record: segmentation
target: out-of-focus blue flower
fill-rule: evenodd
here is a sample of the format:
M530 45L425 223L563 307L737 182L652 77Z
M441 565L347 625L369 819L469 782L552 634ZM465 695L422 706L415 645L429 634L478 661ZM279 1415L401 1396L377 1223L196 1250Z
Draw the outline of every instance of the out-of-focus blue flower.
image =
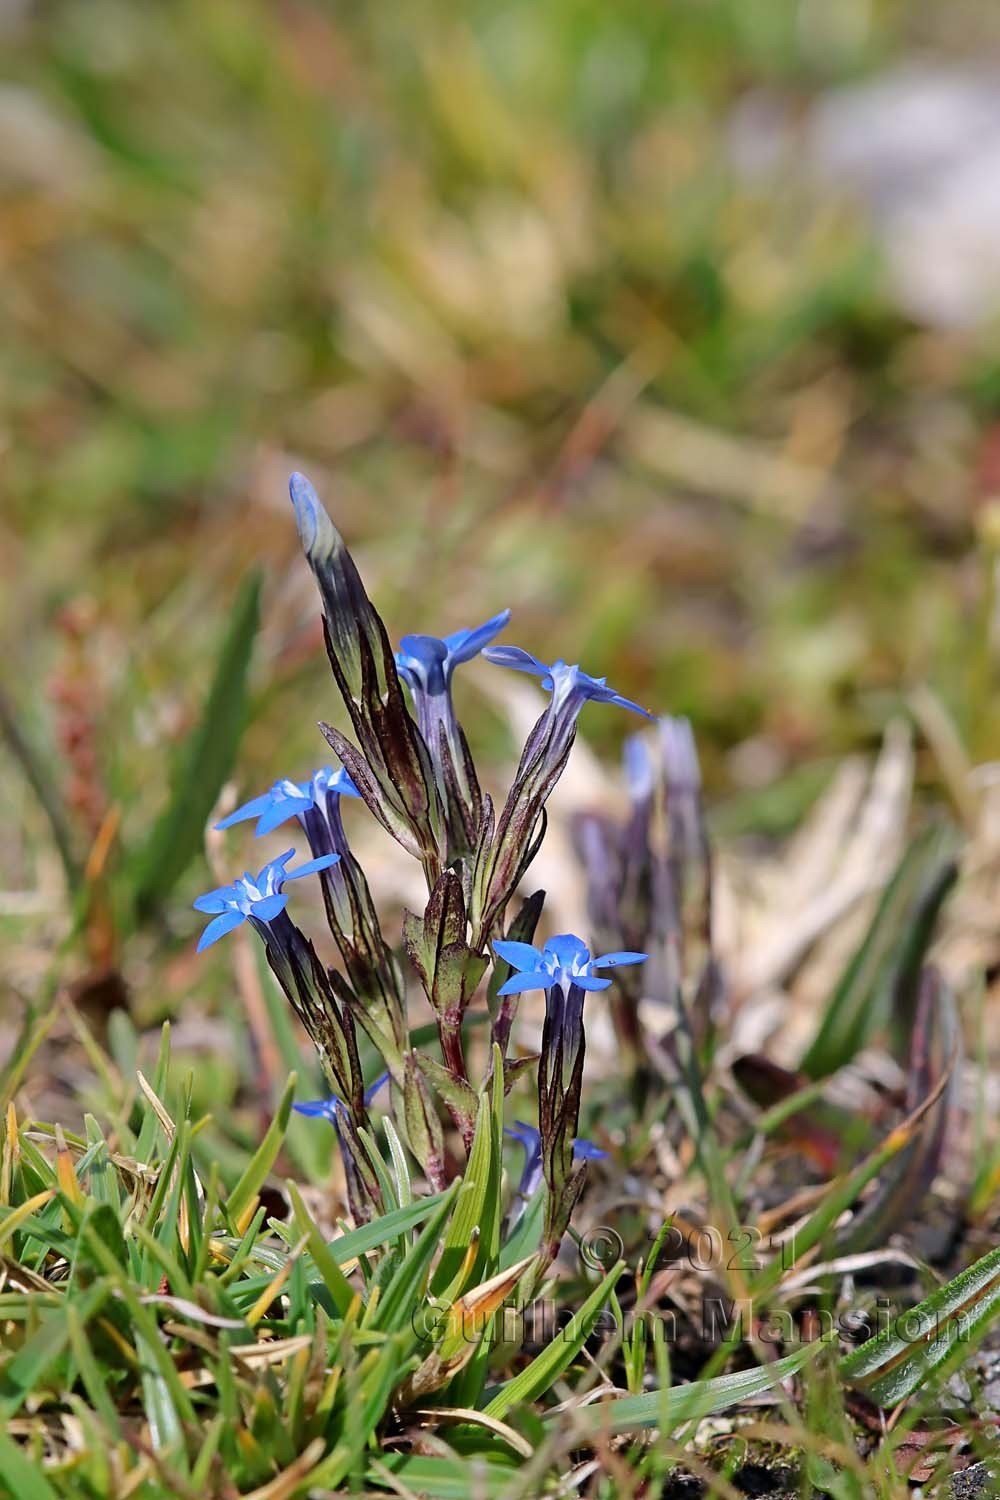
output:
M266 927L284 911L289 897L283 893L283 884L327 868L339 859L338 854L328 854L307 862L294 871L287 871L286 866L296 852L290 848L282 855L266 864L255 877L249 871L231 885L222 887L198 897L193 904L195 909L204 913L217 914L204 930L198 944L199 952L248 919Z
M630 800L633 804L645 802L652 798L655 786L656 768L648 743L641 732L628 737L625 742L623 753L623 760L626 786Z
M517 971L498 990L500 996L535 990L550 990L557 985L568 990L571 985L583 990L599 990L609 988L611 980L595 974L594 970L644 962L647 954L628 951L610 953L592 959L586 945L577 936L567 934L551 937L541 951L531 944L495 939L492 946L499 957Z
M505 1127L505 1134L522 1144L525 1153L522 1174L517 1192L519 1198L527 1200L534 1194L542 1179L542 1145L540 1132L536 1127L517 1120L513 1127ZM575 1160L587 1160L606 1159L608 1154L587 1139L578 1138L573 1141L573 1155Z
M412 691L436 695L447 691L455 667L476 657L509 623L512 611L505 609L478 627L455 632L443 638L413 634L404 636L395 657L397 669Z
M608 687L605 678L596 678L586 673L576 664L568 664L561 660L546 665L524 649L508 646L498 646L483 651L485 659L496 665L506 666L541 678L543 687L553 693L553 708L558 709L571 702L578 712L586 701L613 703L648 718L654 718L647 710Z
M346 1113L346 1107L337 1095L330 1095L329 1098L293 1104L293 1109L304 1116L325 1118L336 1126L340 1115ZM377 1077L367 1088L364 1093L364 1102L366 1109L370 1106L377 1094L390 1078L387 1070Z
M326 813L328 795L360 797L359 793L345 769L326 766L315 771L309 781L296 783L287 778L276 781L269 791L247 802L216 824L216 829L223 830L242 822L257 818L256 836L261 836L272 831L292 817L298 817L304 826L305 815L314 808Z

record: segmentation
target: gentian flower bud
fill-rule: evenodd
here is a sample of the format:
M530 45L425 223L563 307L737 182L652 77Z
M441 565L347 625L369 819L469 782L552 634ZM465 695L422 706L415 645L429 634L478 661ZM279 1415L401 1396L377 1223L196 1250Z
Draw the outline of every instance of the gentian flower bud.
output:
M342 762L367 805L389 833L422 863L431 887L443 866L446 850L444 815L427 747L406 708L396 666L384 624L368 598L354 561L307 478L293 473L289 486L300 538L323 600L325 633L330 664L358 740L359 750L337 730L321 723L320 728Z
M688 719L664 717L658 722L667 828L665 881L667 900L663 905L671 987L678 989L691 1010L696 1035L704 1032L721 997L721 979L713 955L712 858L703 812L701 775L695 742Z

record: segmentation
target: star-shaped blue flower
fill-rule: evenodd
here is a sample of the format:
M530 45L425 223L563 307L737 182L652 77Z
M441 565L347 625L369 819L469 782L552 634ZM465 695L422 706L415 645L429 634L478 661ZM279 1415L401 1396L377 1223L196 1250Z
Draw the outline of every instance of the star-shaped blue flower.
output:
M447 691L455 666L474 659L509 623L512 611L505 609L478 627L455 632L443 638L413 634L402 637L395 659L399 673L412 690L434 695Z
M289 897L283 893L283 884L329 867L340 859L338 854L328 854L307 862L291 873L285 868L295 853L295 849L289 849L282 855L266 864L255 877L249 871L231 885L222 887L198 897L193 904L195 909L204 913L217 914L204 930L198 944L199 953L248 919L264 924L270 923L284 911Z
M304 1116L325 1118L337 1127L339 1114L345 1110L345 1106L338 1096L332 1095L324 1099L293 1104L293 1109ZM387 1070L377 1077L364 1092L364 1101L366 1108L370 1106L377 1094L388 1081L389 1074Z
M605 678L597 678L586 673L576 664L568 664L561 660L546 665L524 649L510 646L490 647L483 652L485 659L494 664L504 666L538 676L542 679L542 686L553 693L553 703L557 708L573 700L580 707L587 701L612 703L649 718L654 718L647 710L608 687Z
M360 797L359 792L345 769L326 766L316 770L310 780L302 783L296 783L286 778L275 782L269 791L247 802L215 825L218 830L223 830L242 822L257 818L256 836L261 836L272 831L292 817L303 818L311 809L316 808L325 813L327 795Z
M533 945L509 940L494 940L493 947L496 955L517 971L498 990L500 996L535 990L549 990L558 985L566 989L572 985L582 990L601 990L610 987L611 980L595 974L594 970L644 962L648 955L630 951L614 952L592 959L586 945L576 935L567 934L551 937L541 951Z

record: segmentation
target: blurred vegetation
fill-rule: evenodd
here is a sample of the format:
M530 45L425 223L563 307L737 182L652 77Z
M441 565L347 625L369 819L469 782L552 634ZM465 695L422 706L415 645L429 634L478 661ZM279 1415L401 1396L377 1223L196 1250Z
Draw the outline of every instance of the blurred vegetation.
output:
M508 642L579 662L651 708L692 718L713 800L729 831L789 829L845 752L872 746L918 685L937 740L918 760L918 782L940 781L962 815L966 765L996 754L1000 715L990 634L1000 547L1000 372L995 320L957 331L919 325L899 309L868 208L811 171L769 165L765 136L774 111L795 130L828 92L916 55L975 61L1000 43L1000 16L973 1L673 0L672 5L418 0L405 8L311 0L0 0L0 177L4 302L0 362L0 639L1 804L9 809L0 908L7 1091L26 1118L66 1120L84 1107L127 1123L152 1020L176 1017L176 1055L195 1062L189 1112L213 1111L191 1158L235 1183L264 1133L288 1070L319 1087L290 1019L249 960L200 960L162 935L192 936L191 895L213 882L197 854L208 796L234 763L247 795L328 758L314 721L334 713L313 590L300 557L284 488L291 468L307 471L335 516L392 631L447 632L513 606ZM513 749L506 725L473 666L458 692L470 736L497 763ZM312 1182L337 1169L330 1144L293 1119L284 1151ZM582 732L612 758L628 725L594 713ZM980 1151L983 1204L995 1205L998 1148Z
M993 481L985 458L1000 396L1000 367L986 329L956 336L914 327L894 311L863 214L811 180L736 172L732 152L736 103L762 93L804 113L816 95L905 51L963 39L971 50L990 23L973 8L814 4L689 0L666 7L585 3L384 7L212 0L156 6L64 2L4 7L8 77L0 95L7 326L2 349L6 470L2 560L8 691L22 712L39 712L32 689L60 657L57 611L84 593L97 601L90 651L117 725L109 759L133 740L172 740L190 719L240 577L258 558L272 559L271 620L282 570L293 554L283 482L295 462L325 491L397 630L455 628L510 602L518 608L512 638L608 674L624 691L694 719L715 780L769 779L797 762L871 739L900 685L930 675L973 738L981 700L964 645L982 593L975 516ZM316 758L310 702L325 691L319 653L288 653L290 622L265 675L275 695L258 716L250 761L276 773ZM161 797L160 768L113 764L114 793ZM765 753L721 764L718 756L747 740ZM284 595L294 624L312 608Z

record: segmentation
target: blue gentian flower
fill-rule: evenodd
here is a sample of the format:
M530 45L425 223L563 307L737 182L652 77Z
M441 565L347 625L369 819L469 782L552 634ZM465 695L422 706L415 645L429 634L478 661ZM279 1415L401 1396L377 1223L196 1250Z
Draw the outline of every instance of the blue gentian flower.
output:
M443 638L412 634L403 637L395 657L398 670L412 691L434 696L447 692L455 666L476 658L509 623L512 611L505 609L478 627L457 631Z
M455 667L476 657L508 624L511 612L507 608L476 628L461 630L443 638L414 634L403 636L395 659L398 672L409 688L420 733L429 753L437 788L447 816L449 846L452 856L464 854L475 844L481 806L481 795L471 757L455 715L451 694L451 681Z
M504 1128L506 1135L519 1142L524 1148L524 1164L517 1192L518 1199L527 1200L534 1194L541 1181L543 1172L541 1135L538 1128L517 1120L513 1126ZM573 1160L585 1160L606 1159L608 1154L586 1138L578 1138L573 1141Z
M328 795L360 797L359 792L345 769L326 766L315 771L309 781L296 783L287 778L275 782L268 792L247 802L215 825L218 830L224 830L239 823L257 818L256 837L269 833L292 817L297 817L307 833L306 818L310 810L317 809L325 815Z
M295 1111L305 1116L326 1118L337 1127L340 1116L345 1112L345 1106L338 1096L334 1094L325 1099L296 1103L292 1106ZM366 1108L370 1107L376 1095L388 1081L389 1075L387 1070L377 1077L367 1088L364 1093L364 1103Z
M495 939L492 945L496 954L517 971L497 991L500 996L535 990L549 990L556 986L569 990L572 985L581 990L595 991L609 988L611 980L595 974L594 970L644 962L648 955L630 951L614 952L592 959L586 945L577 936L567 934L551 937L541 951L531 944Z
M553 709L557 710L566 705L572 705L578 713L586 701L613 703L648 718L654 718L647 710L608 687L605 678L596 678L585 672L576 664L568 664L561 660L546 665L527 651L516 647L500 646L487 649L482 653L487 661L541 677L543 688L553 693Z
M309 781L298 783L286 778L275 782L269 791L247 802L215 826L221 830L257 817L256 836L267 834L294 816L303 829L315 859L328 855L349 856L350 850L340 811L341 796L361 797L347 770L327 765L315 771ZM353 924L351 902L345 882L359 883L362 878L353 861L347 857L343 866L332 870L323 880L324 893L342 931L350 931Z
M249 871L231 885L222 887L198 897L192 905L200 912L217 914L204 930L198 944L200 952L246 920L263 929L265 937L270 935L269 925L282 915L289 899L283 892L283 884L329 867L340 858L335 852L307 862L294 871L287 871L286 866L296 852L290 848L282 855L266 864L255 877Z

